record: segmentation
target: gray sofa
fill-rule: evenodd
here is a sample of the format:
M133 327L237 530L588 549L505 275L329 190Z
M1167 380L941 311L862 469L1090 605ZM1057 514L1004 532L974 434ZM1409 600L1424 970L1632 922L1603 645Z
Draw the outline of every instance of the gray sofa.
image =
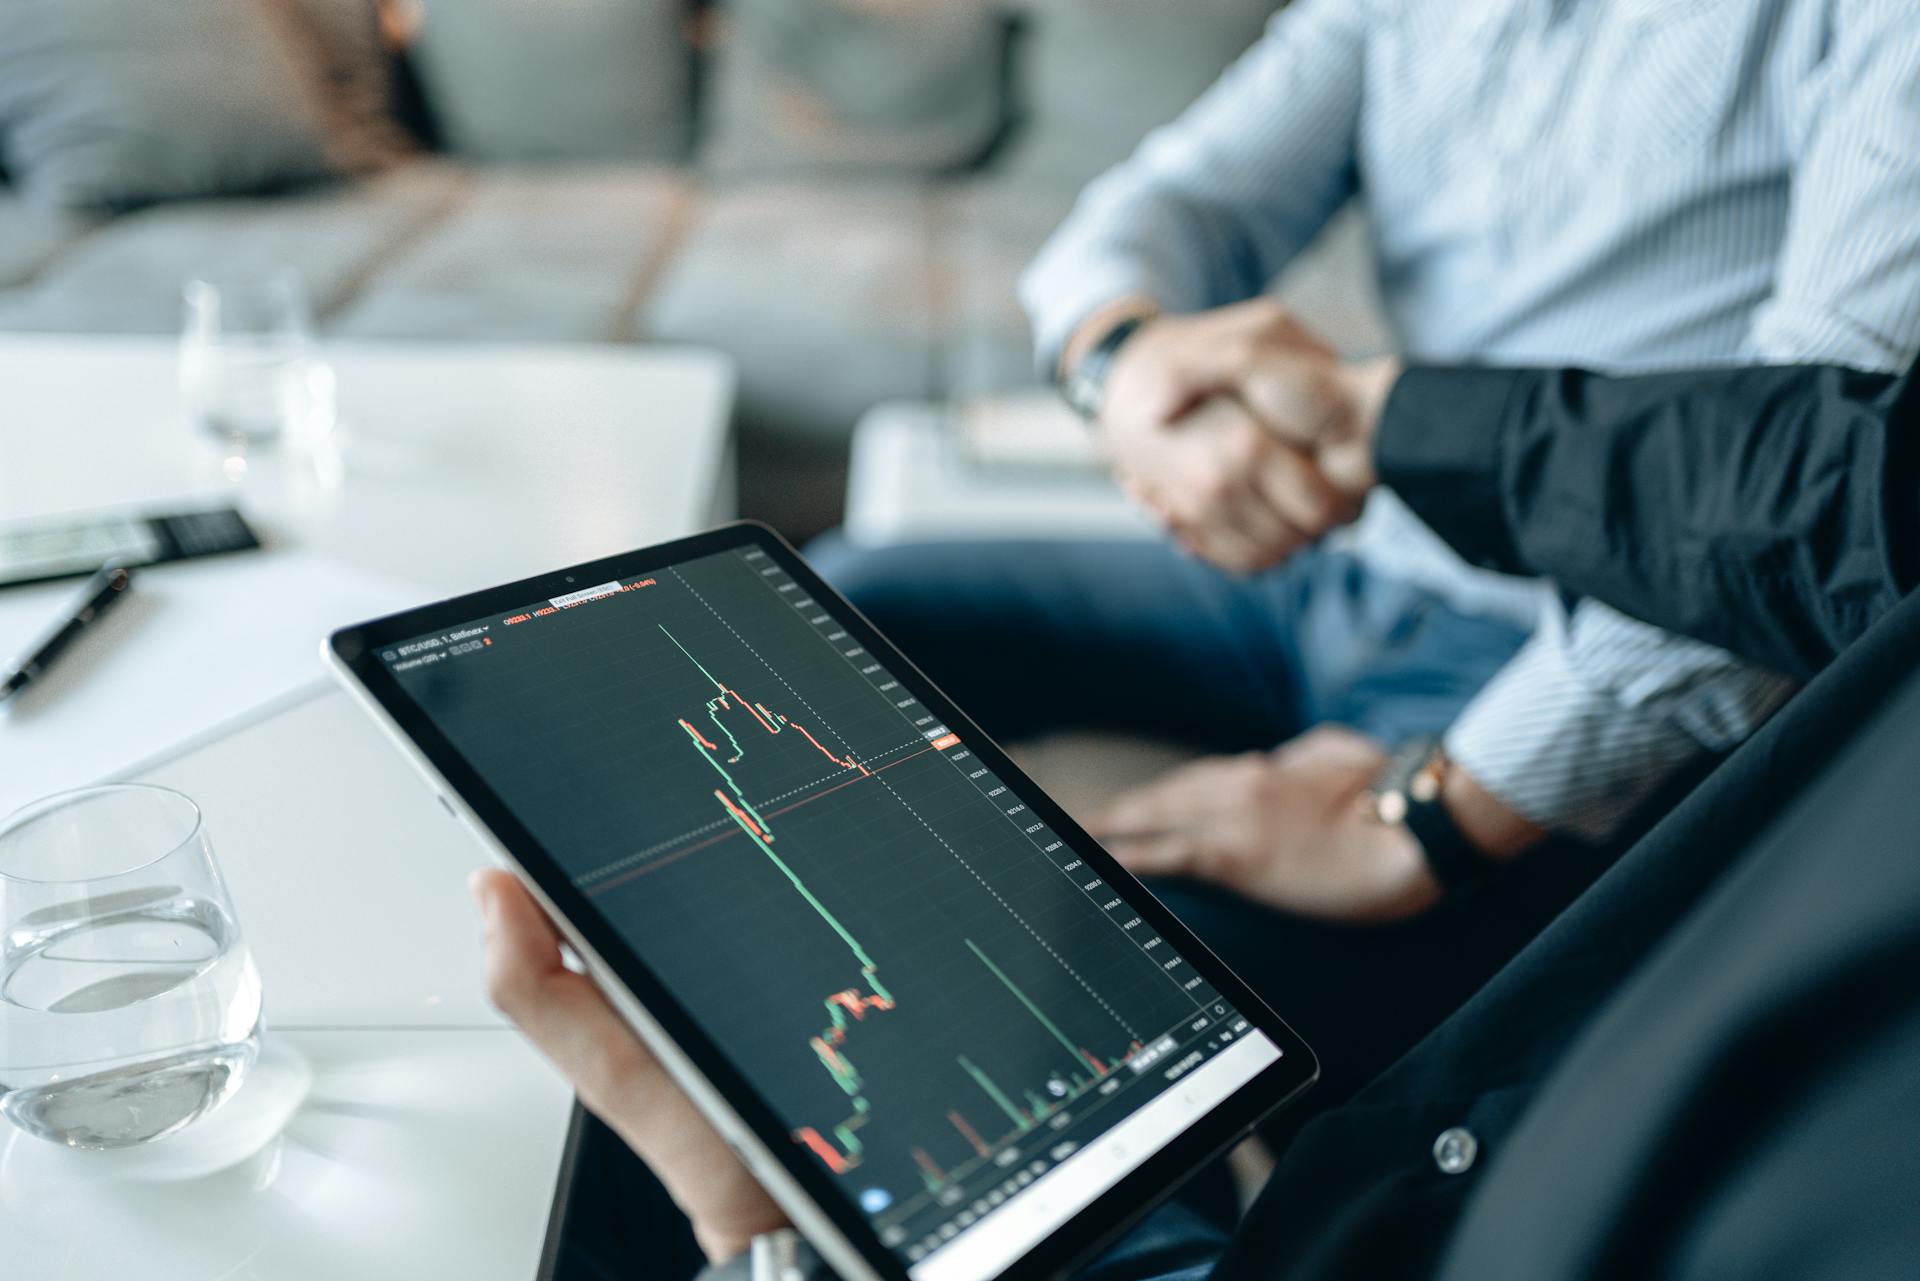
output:
M1027 332L1012 293L1018 272L1088 179L1197 93L1257 34L1273 0L1030 0L1013 6L932 0L932 25L836 27L876 8L827 0L736 0L724 10L681 11L680 0L609 0L542 11L557 23L578 12L648 10L656 47L607 59L576 38L572 51L484 24L525 22L534 0L431 0L397 67L412 94L415 130L438 139L372 174L268 195L161 201L115 213L48 209L44 201L0 188L0 330L167 333L177 328L180 281L210 264L296 267L309 283L323 333L353 338L692 342L717 346L738 360L747 509L806 531L831 518L846 432L877 401L934 398L1032 382ZM655 100L608 109L650 113L644 140L575 124L615 99L627 76L645 74ZM373 9L381 0L293 0L299 5ZM558 139L539 137L541 110Z

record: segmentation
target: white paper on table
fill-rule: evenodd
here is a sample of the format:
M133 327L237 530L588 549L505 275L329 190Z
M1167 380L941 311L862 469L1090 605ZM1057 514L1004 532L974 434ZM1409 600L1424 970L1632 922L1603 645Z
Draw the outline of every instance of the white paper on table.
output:
M298 551L267 551L138 568L129 595L92 626L29 687L0 705L0 816L45 794L128 775L190 742L207 740L267 705L295 699L325 682L319 644L328 631L419 603L427 593ZM0 591L0 660L21 658L77 601L81 582L74 581Z

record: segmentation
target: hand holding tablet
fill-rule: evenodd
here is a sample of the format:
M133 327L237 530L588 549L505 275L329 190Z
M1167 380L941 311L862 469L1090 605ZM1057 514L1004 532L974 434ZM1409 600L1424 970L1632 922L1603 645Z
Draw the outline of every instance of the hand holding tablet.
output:
M542 911L509 872L488 870L475 873L471 885L485 928L488 990L492 1000L569 1079L586 1105L653 1169L692 1223L702 1249L715 1261L745 1251L752 1236L787 1225L787 1218L684 1093L677 1086L589 980L563 964L559 938Z
M568 1038L608 1043L610 1006L705 1120L676 1141L725 1144L843 1278L969 1281L1054 1275L1100 1246L1315 1077L1313 1057L1296 1036L768 529L742 524L409 612L336 633L328 648L336 668L581 955L607 1006L592 1005L500 885L489 893L533 977L495 976L502 1003L531 1022L546 1016L516 983L548 984L543 999L573 1005L576 1023L528 1028L562 1062L581 1065L583 1097L618 1127L619 1100L593 1099L594 1057ZM625 1136L664 1167L657 1133ZM767 1204L742 1190L748 1224Z

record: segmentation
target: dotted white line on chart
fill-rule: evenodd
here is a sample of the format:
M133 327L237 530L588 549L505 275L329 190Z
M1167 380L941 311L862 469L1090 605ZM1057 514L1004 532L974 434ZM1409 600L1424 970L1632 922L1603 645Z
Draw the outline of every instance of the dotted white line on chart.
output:
M578 879L577 883L583 886L678 844L732 823L731 818L722 818L631 854L617 861L596 869Z
M687 591L703 604L776 680L780 682L823 730L839 742L843 753L852 756L852 745L828 724L796 689L788 682L784 676L761 656L755 647L742 636L725 617L716 609L686 580L677 567L670 567Z
M1067 962L1053 948L966 860L957 854L935 828L928 824L884 779L875 778L947 851L1048 953L1127 1033L1131 1041L1142 1041L1140 1034Z

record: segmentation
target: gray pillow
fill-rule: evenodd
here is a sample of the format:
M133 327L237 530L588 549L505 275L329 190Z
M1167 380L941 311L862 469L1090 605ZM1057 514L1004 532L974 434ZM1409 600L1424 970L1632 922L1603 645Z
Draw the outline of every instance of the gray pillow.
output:
M928 175L964 168L984 155L1001 133L1007 115L1004 89L1005 19L997 3L980 0L727 0L712 97L713 124L703 145L703 163L719 173L834 171L859 174Z
M617 160L673 158L683 153L689 139L691 67L681 0L428 0L410 49L430 109L449 151L482 160Z
M1283 0L1018 0L1016 7L1026 20L1017 52L1022 116L1006 161L1009 169L1076 186L1126 157L1150 130L1171 120L1206 89L1259 35Z
M262 191L325 177L338 171L328 145L325 105L320 87L300 56L300 32L289 27L284 14L254 0L7 0L0 4L0 127L8 169L31 200L63 208L116 208L173 198Z

